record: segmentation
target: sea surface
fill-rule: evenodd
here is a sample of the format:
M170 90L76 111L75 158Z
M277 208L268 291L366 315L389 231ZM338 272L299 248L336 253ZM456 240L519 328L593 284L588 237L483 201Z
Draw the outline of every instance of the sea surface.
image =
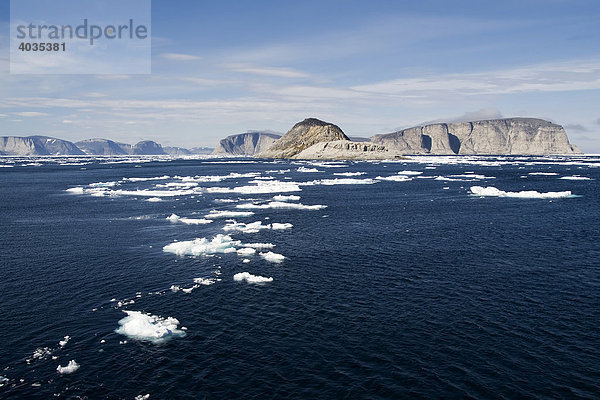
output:
M0 158L0 398L151 399L412 399L416 398L531 399L600 398L600 156L572 157L419 157L391 162L300 162L241 159L98 158Z

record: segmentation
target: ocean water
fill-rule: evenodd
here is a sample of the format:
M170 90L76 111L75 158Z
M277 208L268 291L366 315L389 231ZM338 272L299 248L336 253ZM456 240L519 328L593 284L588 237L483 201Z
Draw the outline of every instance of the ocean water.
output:
M110 159L80 158L0 158L0 269L0 398L163 399L176 398L243 399L554 398L600 398L600 157L421 157L393 162L344 162L328 163L223 159Z

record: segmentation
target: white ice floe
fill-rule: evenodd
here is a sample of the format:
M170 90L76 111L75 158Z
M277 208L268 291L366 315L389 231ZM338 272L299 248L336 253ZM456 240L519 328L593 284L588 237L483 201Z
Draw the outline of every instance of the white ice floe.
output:
M245 209L287 209L310 210L318 210L323 209L327 207L326 205L306 205L299 203L293 203L278 201L268 202L270 203L261 204L245 203L236 205L236 208Z
M500 190L494 187L487 187L473 186L470 188L472 195L491 197L502 197L519 198L542 199L546 199L567 198L574 197L571 191L551 192L542 193L535 191L508 192Z
M564 176L558 179L565 180L592 180L591 178L577 175L573 175L575 176Z
M270 251L266 253L259 253L260 256L264 259L269 262L276 263L280 263L284 261L286 257L281 254L275 253Z
M208 219L197 219L191 218L181 217L175 214L172 214L171 216L166 219L174 223L180 222L186 224L193 224L197 225L202 224L208 224L213 222L212 220Z
M303 167L304 166L297 168L297 172L308 173L318 173L325 172L320 170L319 170L315 168L311 168Z
M186 336L185 331L178 329L179 323L177 319L172 317L164 318L160 316L143 313L139 311L123 311L128 315L118 322L120 327L115 330L116 333L126 336L130 338L142 341L148 341L157 344L163 343L172 338Z
M250 223L245 223L237 222L233 221L223 227L223 230L227 232L232 232L253 233L257 233L261 230L266 230L271 229L271 224L263 225L262 221L258 221Z
M393 176L388 176L384 177L382 176L378 176L374 179L379 180L390 181L403 182L410 181L414 179L410 177L405 175L391 175Z
M80 367L80 365L74 360L70 360L68 364L64 367L59 365L56 369L59 374L70 374L76 372Z
M146 201L151 202L159 202L164 201L159 197L151 197L146 200Z
M59 340L59 345L60 347L64 347L69 341L71 338L71 337L67 335L68 336L64 336L64 339L60 341Z
M150 398L150 394L139 394L141 395L137 395L134 399L135 400L148 400Z
M233 188L232 190L234 193L245 194L259 194L276 193L293 192L297 192L302 190L297 183L290 182L272 181L267 181L261 182L255 185L242 186Z
M294 201L298 201L302 198L300 196L294 195L277 195L273 197L273 200L281 202Z
M225 218L229 218L248 217L254 215L254 212L246 211L242 212L238 211L218 211L214 210L204 216L208 219Z
M272 223L271 225L271 229L274 230L285 230L290 229L294 226L290 223Z
M275 245L271 243L248 243L246 244L242 244L243 247L247 247L257 249L271 249L275 247Z
M372 179L368 178L361 179L351 178L334 178L332 179L325 179L314 181L313 180L313 184L318 185L324 185L328 186L335 185L351 185L368 184L372 184L377 183L377 180Z
M31 358L26 360L28 363L33 360L42 360L46 358L52 354L52 350L48 347L41 347L36 349L33 353Z
M558 173L552 172L531 172L527 174L529 175L533 175L546 176L554 176L558 175Z
M237 254L240 256L245 256L252 255L256 253L256 249L248 247L244 247L246 248L239 249L237 250Z
M338 176L343 176L347 177L364 175L367 173L365 172L344 172L342 173L333 173L333 175Z
M193 280L196 284L208 286L213 284L217 282L217 279L213 278L194 278Z
M274 278L270 277L265 277L261 276L253 275L247 272L242 272L234 275L233 278L236 281L240 281L238 282L245 281L251 284L263 283L272 282Z
M236 248L241 245L241 241L234 240L228 235L217 234L211 241L205 238L199 238L189 241L174 242L163 247L163 251L181 256L186 255L190 255L194 256L236 252Z
M411 175L413 176L420 175L424 172L420 171L405 170L403 171L399 171L398 174L401 175Z
M125 182L137 182L146 181L159 180L163 180L170 179L170 176L164 175L166 176L154 177L142 178L134 177L128 178L124 178L120 181Z

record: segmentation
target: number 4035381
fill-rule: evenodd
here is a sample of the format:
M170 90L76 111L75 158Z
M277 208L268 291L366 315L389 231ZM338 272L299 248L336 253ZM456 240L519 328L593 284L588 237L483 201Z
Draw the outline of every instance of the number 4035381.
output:
M36 42L32 43L28 43L22 42L18 48L19 50L24 51L35 51L33 52L41 51L39 52L48 51L52 51L56 52L61 51L66 51L66 43L38 43Z

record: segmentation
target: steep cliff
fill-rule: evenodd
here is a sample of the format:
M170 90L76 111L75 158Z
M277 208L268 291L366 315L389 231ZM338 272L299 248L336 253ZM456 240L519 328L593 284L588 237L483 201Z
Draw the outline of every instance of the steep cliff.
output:
M81 141L75 143L76 146L84 152L89 155L125 155L131 153L131 146L122 143L118 143L111 140L95 138L96 139L89 139Z
M470 122L448 123L440 123L411 128L392 133L373 136L372 142L387 146L390 151L395 151L405 154L432 154L447 155L458 154L471 155L478 154L509 155L573 154L580 153L578 148L570 144L565 131L563 127L544 120L531 118L507 118Z
M264 158L292 158L304 150L317 143L341 140L350 140L338 126L313 118L309 118L294 125L288 132L265 151L259 153L257 156Z
M365 160L388 159L401 158L400 154L389 151L386 146L367 142L360 142L344 140L321 142L317 143L297 154L292 158L297 159L303 159L348 160L354 159L358 160Z
M145 140L147 141L141 141L134 145L132 149L132 153L130 154L137 155L164 155L166 154L161 145L153 141Z
M246 133L229 136L221 140L212 153L215 155L244 155L251 156L266 150L276 141L281 137L280 135L262 132L250 132Z
M5 155L14 155L18 156L31 155L84 155L85 153L79 149L76 145L71 142L46 136L36 136L22 137L8 136L6 137L0 137L0 154Z

